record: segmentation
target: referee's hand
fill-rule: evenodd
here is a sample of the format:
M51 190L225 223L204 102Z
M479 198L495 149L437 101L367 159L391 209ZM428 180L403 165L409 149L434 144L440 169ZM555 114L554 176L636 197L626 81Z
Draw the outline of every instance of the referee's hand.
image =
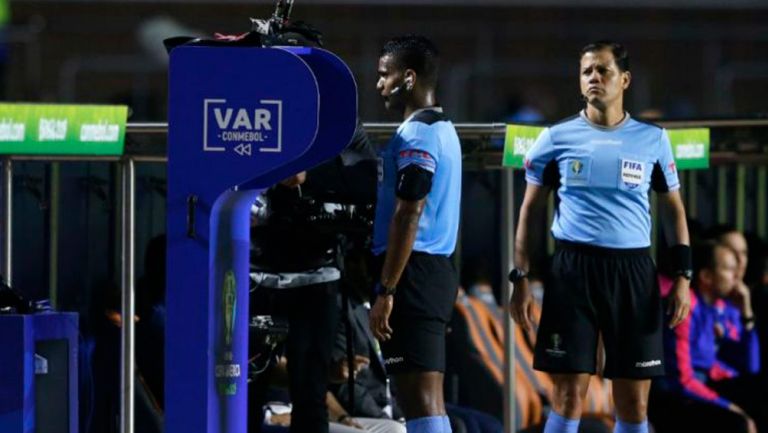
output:
M681 277L677 277L675 281L671 292L668 299L667 315L670 315L669 327L674 328L685 320L689 313L690 309L690 282L685 278Z
M513 320L526 331L530 331L533 325L532 316L533 302L533 298L529 288L527 278L522 278L513 284L513 291L510 300L510 314Z
M375 338L376 338L380 341L386 341L390 339L393 332L389 325L388 321L393 308L393 295L378 295L370 313L370 328Z

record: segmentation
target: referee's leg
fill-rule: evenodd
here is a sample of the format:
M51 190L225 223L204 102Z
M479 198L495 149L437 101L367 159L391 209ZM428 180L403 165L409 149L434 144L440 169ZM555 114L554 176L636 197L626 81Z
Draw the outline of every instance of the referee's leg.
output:
M415 420L420 418L433 417L442 417L446 416L443 392L443 383L444 373L437 371L429 371L423 372L419 371L417 372L406 372L395 374L394 377L398 393L398 402L405 414L406 420Z
M549 415L545 426L544 433L573 433L577 432L583 405L588 389L590 378L590 374L586 373L569 373L567 374L550 374L554 385L552 399L553 409Z
M612 380L614 405L616 409L617 419L617 423L615 431L620 433L629 432L647 432L647 411L648 401L651 384L651 379L622 379L616 378Z

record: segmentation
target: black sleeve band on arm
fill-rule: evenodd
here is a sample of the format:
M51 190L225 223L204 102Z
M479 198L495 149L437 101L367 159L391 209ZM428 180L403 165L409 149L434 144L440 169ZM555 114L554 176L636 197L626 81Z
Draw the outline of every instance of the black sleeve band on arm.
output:
M433 173L425 169L414 164L411 164L398 171L397 177L396 196L402 200L411 201L417 201L425 198L431 189Z
M669 192L669 185L668 185L660 163L657 161L654 165L651 178L651 186L654 191L658 193L664 193Z
M679 244L671 247L670 251L671 269L677 274L690 271L692 268L692 255L690 246L682 244Z
M556 190L560 188L560 177L559 168L556 160L553 159L549 161L545 167L543 174L543 184Z

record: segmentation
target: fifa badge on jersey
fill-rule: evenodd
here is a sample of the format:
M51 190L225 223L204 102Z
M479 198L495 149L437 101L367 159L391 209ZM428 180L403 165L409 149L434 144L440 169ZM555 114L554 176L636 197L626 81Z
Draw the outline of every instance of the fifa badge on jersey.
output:
M645 165L643 162L625 159L621 159L621 180L626 187L630 189L636 188L642 184L644 177Z

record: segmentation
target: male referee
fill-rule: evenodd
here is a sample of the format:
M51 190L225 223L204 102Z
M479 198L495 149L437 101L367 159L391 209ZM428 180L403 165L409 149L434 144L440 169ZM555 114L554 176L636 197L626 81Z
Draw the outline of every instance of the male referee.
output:
M539 223L548 192L555 187L560 200L551 230L558 244L544 297L542 315L535 350L534 368L550 373L554 383L553 408L545 427L545 433L576 433L590 376L595 373L598 337L602 337L606 355L604 375L613 380L613 396L617 414L615 433L647 433L646 409L652 377L663 375L662 306L654 264L649 254L651 222L648 190L652 188L658 193L659 213L667 241L673 246L676 276L667 311L673 328L690 312L689 286L691 275L691 258L685 213L679 192L679 183L668 137L662 128L633 119L623 108L623 95L631 81L628 52L619 43L603 41L590 44L582 49L580 60L580 87L586 106L580 113L543 131L526 157L526 191L521 209L516 239L515 269L509 275L515 287L510 302L512 319L525 328L531 327L532 296L525 277L529 264L530 234L533 226Z
M377 89L384 99L385 107L402 115L404 120L380 156L379 182L374 230L373 251L381 268L376 300L370 315L370 326L375 337L380 340L387 370L394 376L398 392L398 401L406 416L408 433L449 433L451 429L445 410L443 395L443 374L445 367L445 332L457 294L458 282L457 273L449 256L454 252L459 221L461 182L461 149L456 130L438 105L435 94L438 72L438 53L432 41L418 35L394 38L384 45L379 61Z

